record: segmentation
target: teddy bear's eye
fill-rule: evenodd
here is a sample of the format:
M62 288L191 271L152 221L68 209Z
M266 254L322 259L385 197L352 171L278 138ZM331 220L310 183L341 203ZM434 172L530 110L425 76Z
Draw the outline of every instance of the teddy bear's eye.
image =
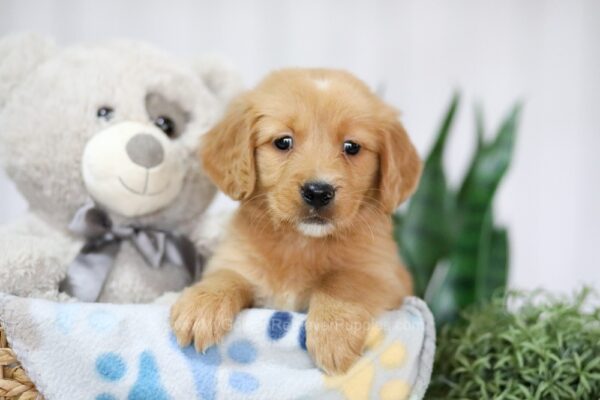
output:
M176 125L174 121L170 118L165 116L160 116L156 118L154 122L156 126L164 132L169 138L173 138L175 136L176 132Z
M97 117L103 119L108 120L112 119L114 113L114 109L113 108L104 106L105 107L100 107L97 111Z

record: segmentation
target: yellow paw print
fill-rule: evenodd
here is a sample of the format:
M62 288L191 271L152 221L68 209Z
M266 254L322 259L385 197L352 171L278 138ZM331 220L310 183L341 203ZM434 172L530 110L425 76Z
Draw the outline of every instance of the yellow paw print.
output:
M371 388L372 389L376 366L377 357L381 366L388 370L398 369L404 366L406 359L406 348L400 341L396 341L381 349L384 338L384 332L377 326L372 326L365 343L365 349L373 351L374 356L371 357L363 356L346 374L334 376L324 376L325 384L328 388L337 389L344 395L347 400L369 400ZM406 400L410 391L410 385L402 379L392 379L383 384L380 390L379 395L381 400Z

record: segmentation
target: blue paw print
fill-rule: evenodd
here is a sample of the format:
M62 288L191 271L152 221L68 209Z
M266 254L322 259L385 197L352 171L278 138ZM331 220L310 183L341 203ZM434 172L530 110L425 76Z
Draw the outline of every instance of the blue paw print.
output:
M114 395L107 393L102 393L97 396L96 396L95 400L117 400L117 399Z
M193 346L188 346L184 348L180 348L176 341L175 336L171 334L170 341L175 348L182 352L186 359L195 381L197 395L198 399L213 400L217 397L216 389L217 385L216 375L217 371L223 360L217 346L212 346L203 353L198 353ZM253 363L257 357L257 350L250 341L241 339L231 343L226 350L226 354L228 358L239 364L246 365ZM233 371L229 376L228 381L229 387L240 393L247 394L255 392L260 386L259 380L249 373L239 371Z
M303 321L299 331L298 340L299 345L303 350L307 350L306 341L306 321Z
M129 400L168 400L169 398L160 381L160 376L154 355L149 351L143 351L139 358L139 368L138 377L127 398ZM97 373L101 379L110 382L116 382L122 379L127 373L127 366L123 358L116 353L104 353L97 357L95 367ZM95 400L116 400L115 396L109 393L102 393L96 396Z
M249 364L255 361L257 354L256 350L252 344L252 343L247 340L238 340L232 343L231 343L228 349L228 356L233 360L241 364Z
M87 317L87 321L89 328L97 333L106 334L111 333L117 328L118 322L117 318L115 315L108 311L100 309L92 312Z
M195 385L197 399L214 400L217 396L217 372L224 360L232 360L236 365L245 366L253 364L258 359L258 350L251 341L244 339L239 339L232 342L221 352L219 348L214 346L210 348L204 353L198 353L192 345L182 349L177 344L175 337L172 333L169 338L172 346L184 356L191 371ZM166 400L170 398L162 385L156 359L152 352L147 350L141 353L139 357L139 371L138 376L128 395L126 400ZM100 379L106 382L117 382L122 380L127 374L130 369L122 356L117 353L109 352L98 356L95 363L95 370ZM231 390L244 395L256 394L261 385L259 379L250 373L240 370L229 372L226 383ZM294 317L290 312L274 312L269 319L266 331L267 340L278 341L290 335L292 324ZM86 323L98 333L102 333L113 330L118 325L118 321L102 310L89 316ZM298 346L306 351L306 336L305 321L303 321L296 333ZM116 396L106 391L95 396L95 400L117 400ZM63 315L63 321L67 327L70 323L73 309Z
M82 308L80 304L61 304L57 306L55 321L59 330L66 334L70 334L74 329L77 322L83 322L87 328L96 334L107 334L112 332L118 327L119 321L117 317L109 311L104 309L97 309L80 319ZM139 355L139 371L137 380L129 392L127 400L165 400L170 399L160 381L159 372L153 352L145 351ZM114 351L99 354L95 361L94 368L99 379L106 382L115 383L122 380L128 372L128 368L126 362L122 356ZM117 400L116 396L106 391L95 396L95 400Z
M112 333L118 326L118 319L114 314L107 310L101 309L94 310L88 315L82 314L83 310L81 304L61 303L56 306L55 323L59 330L65 334L70 334L74 328L82 329L86 327L94 333L105 334ZM87 322L87 325L81 325L81 322Z
M65 303L60 303L56 306L55 323L56 325L61 332L65 334L69 334L75 325L75 320L81 311L81 307L79 304Z
M197 352L193 346L188 346L184 348L180 348L175 337L172 333L169 338L173 347L182 352L185 357L193 376L196 388L197 397L201 399L212 400L216 398L216 374L218 367L221 363L221 357L216 347L211 347L203 353Z
M290 329L292 320L293 317L291 313L287 312L278 311L273 314L270 319L268 324L267 331L269 338L273 340L278 340L284 337Z
M291 327L293 316L290 312L277 311L270 317L267 329L267 334L270 339L276 342L286 336ZM306 345L306 332L305 321L303 321L298 334L298 344L303 350L307 350Z
M126 366L125 362L122 357L115 353L104 353L99 356L96 360L96 371L100 377L104 380L109 381L117 381L121 379L125 374L126 370Z
M252 364L256 359L257 355L257 351L250 341L241 339L230 344L230 345L227 351L229 358L240 364ZM259 382L255 377L248 373L242 372L232 372L229 378L229 385L239 392L247 394L251 393L257 390L259 386Z
M168 400L169 397L160 382L160 376L154 355L149 351L145 351L140 355L139 364L139 374L137 380L128 395L128 400Z
M237 391L245 394L249 394L257 390L259 386L259 382L255 377L248 373L237 371L239 372L231 372L229 379L229 385Z

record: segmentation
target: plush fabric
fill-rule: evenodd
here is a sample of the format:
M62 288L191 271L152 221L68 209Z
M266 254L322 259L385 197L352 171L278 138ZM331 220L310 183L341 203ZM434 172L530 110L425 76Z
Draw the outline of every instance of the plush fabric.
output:
M241 87L237 74L232 69L210 59L196 62L184 62L145 44L123 40L61 48L48 39L35 35L23 34L0 38L0 161L30 205L28 215L10 226L0 228L0 287L3 291L22 296L40 296L53 299L61 298L57 289L70 264L84 244L82 238L67 230L68 225L78 209L90 199L107 211L112 221L121 226L146 226L186 236L195 241L199 251L209 252L218 232L205 230L205 210L212 200L216 190L204 174L197 156L200 136L218 120L228 101ZM100 296L100 302L143 302L152 300L166 291L179 290L189 282L189 272L168 262L158 269L149 268L130 242L123 242ZM165 115L173 124L165 124Z
M217 399L361 399L422 399L429 382L432 366L435 343L434 325L430 312L421 300L409 297L400 309L386 313L377 320L370 333L364 356L344 376L327 376L315 367L305 348L304 314L258 309L246 310L239 315L231 332L219 346L209 348L204 354L199 354L191 347L180 349L168 326L168 305L116 305L92 303L62 303L0 295L0 318L5 327L9 342L28 373L47 400L80 399L110 400Z

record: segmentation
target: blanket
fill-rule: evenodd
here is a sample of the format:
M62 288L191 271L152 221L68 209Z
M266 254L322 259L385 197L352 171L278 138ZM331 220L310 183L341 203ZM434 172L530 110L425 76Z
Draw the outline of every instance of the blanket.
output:
M93 303L59 303L38 299L29 299L0 294L0 320L5 328L9 343L31 378L47 400L69 400L266 399L422 399L428 384L432 368L435 340L434 324L427 306L418 298L407 298L400 309L385 313L372 326L363 356L345 375L327 376L315 366L306 350L305 314L252 308L243 312L237 318L232 331L220 345L209 348L205 353L197 353L193 347L179 348L168 324L169 305L120 305Z

